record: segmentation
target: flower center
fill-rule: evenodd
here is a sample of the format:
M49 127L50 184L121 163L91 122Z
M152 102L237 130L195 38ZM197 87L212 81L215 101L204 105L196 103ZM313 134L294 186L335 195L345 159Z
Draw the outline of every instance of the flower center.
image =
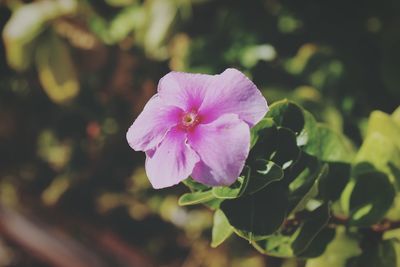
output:
M182 126L187 129L195 126L199 123L199 117L197 113L192 111L190 112L184 113L182 117Z

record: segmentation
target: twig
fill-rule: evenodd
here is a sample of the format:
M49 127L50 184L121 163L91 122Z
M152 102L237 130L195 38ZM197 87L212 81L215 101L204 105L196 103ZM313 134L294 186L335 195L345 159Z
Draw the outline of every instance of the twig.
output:
M379 233L385 232L386 231L395 229L400 228L400 221L391 221L386 219L381 222L377 224L372 225L368 228L373 231ZM348 225L349 223L349 217L339 216L336 215L331 217L329 224L333 226L342 225Z

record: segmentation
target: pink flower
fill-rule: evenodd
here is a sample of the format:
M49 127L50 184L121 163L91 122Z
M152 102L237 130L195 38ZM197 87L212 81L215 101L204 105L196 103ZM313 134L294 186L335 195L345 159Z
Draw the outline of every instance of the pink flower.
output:
M150 181L154 188L162 188L174 185L190 176L198 182L211 186L232 184L238 177L243 168L249 152L250 142L250 128L262 119L268 110L267 102L253 83L242 73L235 69L228 69L218 75L211 75L170 72L161 79L158 86L158 93L151 98L127 132L127 141L134 150L146 152L146 171Z

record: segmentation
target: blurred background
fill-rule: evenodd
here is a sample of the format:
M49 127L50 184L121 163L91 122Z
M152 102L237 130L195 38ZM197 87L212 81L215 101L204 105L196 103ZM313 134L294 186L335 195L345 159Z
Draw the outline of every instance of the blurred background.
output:
M233 237L215 250L210 247L212 213L205 207L190 208L177 206L177 197L188 189L181 185L161 190L152 189L143 170L144 154L132 151L125 140L125 133L146 102L156 91L158 80L170 70L216 74L229 67L235 67L246 73L263 92L269 103L287 97L303 105L322 121L349 136L357 147L361 142L369 113L376 108L391 113L400 103L400 2L395 0L332 1L224 0L0 0L0 26L2 34L0 51L0 266L53 266L60 267L103 266L175 266L194 267L253 266L292 267L305 265L302 261L276 259L258 254L246 241Z

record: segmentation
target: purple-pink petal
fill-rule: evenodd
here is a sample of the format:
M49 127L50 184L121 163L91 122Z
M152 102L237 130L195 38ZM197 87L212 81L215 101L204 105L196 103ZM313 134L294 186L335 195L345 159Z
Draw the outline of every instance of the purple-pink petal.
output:
M258 89L255 84L239 71L235 69L227 69L209 83L201 106L198 111L204 116L204 123L210 122L216 119L222 115L231 113L236 114L251 127L260 121L264 116L268 110L267 102Z
M206 185L230 185L238 178L243 168L249 152L250 140L250 133L249 126L244 122L235 114L225 114L220 117L209 124L199 124L192 132L188 133L188 141L190 145L197 153L200 157L200 161L196 165L191 176L196 180Z
M154 188L164 188L178 183L191 175L197 181L212 186L229 185L235 182L242 170L249 152L250 144L250 128L260 121L268 110L267 102L258 89L244 74L235 69L228 69L218 75L212 75L172 72L164 76L160 81L158 87L158 93L148 102L143 111L128 130L127 139L132 149L146 151L146 172Z
M192 172L195 165L199 160L199 156L193 150L186 142L186 133L177 127L173 127L166 135L162 142L156 149L151 151L151 153L147 153L146 164L146 173L153 187L157 189L172 186L187 178Z
M160 97L165 104L179 107L184 110L197 109L201 104L204 98L204 96L209 85L215 79L216 75L197 74L177 72L170 72L163 77L160 81L158 87L158 93Z
M158 95L154 95L149 101L142 112L134 122L127 132L126 137L130 146L135 150L146 151L152 149L161 142L168 130L178 124L183 110L173 106L167 106L163 104Z

